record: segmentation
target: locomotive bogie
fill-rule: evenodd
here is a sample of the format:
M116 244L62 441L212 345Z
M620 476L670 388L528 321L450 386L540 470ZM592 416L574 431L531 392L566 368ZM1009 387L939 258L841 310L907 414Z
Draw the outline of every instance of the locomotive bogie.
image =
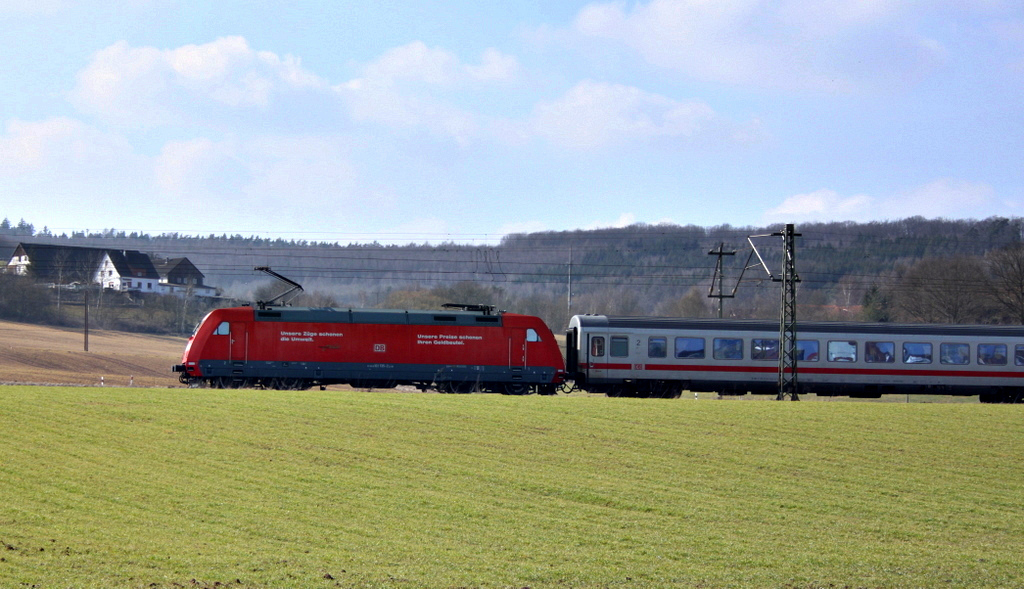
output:
M983 403L1016 400L1024 389L1024 327L908 325L826 322L799 323L796 350L800 393L877 399L884 394L912 394L979 395ZM618 317L579 315L572 318L567 333L567 371L580 389L617 396L655 396L651 383L677 390L716 392L722 395L777 394L780 346L778 323L751 321Z
M552 391L564 378L564 363L551 331L538 317L485 311L401 311L295 308L258 309L239 307L212 311L200 324L187 344L181 364L174 367L183 383L222 388L254 387L291 390L345 383L357 388L388 389L401 385L459 393L476 391L518 394Z

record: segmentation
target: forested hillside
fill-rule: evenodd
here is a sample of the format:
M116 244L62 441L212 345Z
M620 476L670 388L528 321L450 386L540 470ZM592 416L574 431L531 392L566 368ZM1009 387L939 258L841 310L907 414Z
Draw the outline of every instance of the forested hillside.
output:
M21 241L139 250L162 257L188 256L206 276L206 284L222 288L226 296L247 300L271 297L278 286L252 268L265 265L304 284L306 305L425 307L448 301L491 303L510 310L539 314L559 331L571 313L665 314L714 316L718 300L709 298L717 258L708 252L719 247L736 255L723 256L723 293L729 296L743 273L735 298L724 298L724 315L739 317L776 317L780 291L769 275L781 272L781 238L770 236L782 227L716 227L635 225L623 228L508 235L496 245L428 244L393 245L324 243L230 235L186 236L172 233L153 236L110 229L99 233L57 235L23 221L15 225L6 219L0 227L0 238L8 248ZM992 218L979 221L914 219L869 223L822 223L797 226L796 263L801 281L798 298L802 318L962 322L1020 322L1020 315L997 295L999 279L1012 291L999 271L1012 264L1005 253L1020 248L1024 219ZM944 309L941 301L925 310L924 299L937 293L974 302ZM751 252L754 245L768 269Z

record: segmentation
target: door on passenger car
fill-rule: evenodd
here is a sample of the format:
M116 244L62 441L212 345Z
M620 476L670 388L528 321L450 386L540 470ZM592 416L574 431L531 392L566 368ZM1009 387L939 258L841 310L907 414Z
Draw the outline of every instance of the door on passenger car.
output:
M607 362L606 337L603 335L594 335L588 334L586 365L587 379L604 378L606 374L606 368L605 363Z

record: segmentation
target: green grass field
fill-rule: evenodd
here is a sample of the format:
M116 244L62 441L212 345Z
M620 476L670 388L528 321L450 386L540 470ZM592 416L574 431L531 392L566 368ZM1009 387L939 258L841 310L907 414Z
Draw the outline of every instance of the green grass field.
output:
M0 587L80 588L267 587L1017 587L1024 586L1024 448L1024 406L905 403L802 403L755 401L634 400L584 396L526 397L313 391L301 392L32 387L0 387Z

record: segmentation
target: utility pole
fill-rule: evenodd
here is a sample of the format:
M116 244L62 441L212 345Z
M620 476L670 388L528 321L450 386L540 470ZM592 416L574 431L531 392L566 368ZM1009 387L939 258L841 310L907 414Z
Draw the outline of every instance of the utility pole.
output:
M718 249L709 251L707 255L717 255L716 265L712 283L708 297L718 299L718 319L723 318L723 298L733 298L735 295L735 288L731 294L727 295L723 294L723 282L724 278L723 267L723 256L732 256L736 254L735 250L726 252L724 249L724 243L720 242ZM716 282L718 286L718 294L714 294L715 286Z
M780 319L778 391L777 400L783 400L787 397L794 401L799 400L798 394L796 292L796 283L800 281L795 268L795 237L802 235L794 232L794 224L787 224L783 232L772 233L772 236L783 237L783 273L781 279L775 279L782 283L782 295Z
M84 290L84 351L89 352L89 299L88 294L89 290L89 286L87 285Z
M572 277L573 255L573 246L570 244L570 252L568 270L567 299L567 312L570 317L572 316L571 306L572 302Z

